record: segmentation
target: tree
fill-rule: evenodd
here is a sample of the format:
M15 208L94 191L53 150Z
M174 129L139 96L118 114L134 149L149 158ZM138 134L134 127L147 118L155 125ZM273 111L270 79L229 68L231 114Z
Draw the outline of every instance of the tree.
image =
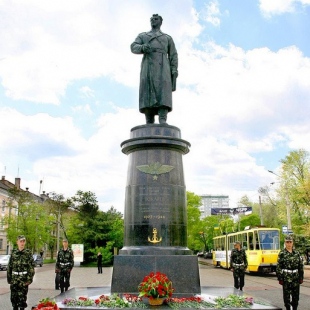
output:
M97 215L99 208L96 196L95 194L89 191L88 192L84 192L80 190L79 189L73 198L72 196L72 200L73 204L72 207L78 212L80 217L84 219L89 219Z
M280 185L277 192L286 206L288 205L294 228L294 233L310 235L309 226L310 202L310 163L309 152L302 149L291 151L285 158L281 160L281 170L279 176Z
M52 259L55 249L55 245L58 251L60 246L59 244L61 235L67 238L66 231L65 227L69 224L66 223L68 222L67 215L72 205L71 199L66 199L62 194L58 194L54 192L49 194L49 198L44 202L44 206L46 210L50 217L49 227L50 225L52 232L46 242Z
M50 216L42 204L34 200L33 195L27 191L25 191L15 188L9 190L10 199L8 204L9 210L9 215L5 218L5 222L8 226L6 231L8 240L15 246L17 235L25 235L27 239L27 248L31 249L34 252L38 252L40 248L42 248L51 233L51 226L48 224L50 220Z
M80 243L84 244L84 257L85 261L91 261L95 258L94 253L98 252L99 248L106 260L113 257L113 247L121 248L123 245L123 217L121 213L116 210L113 206L106 212L98 210L98 205L94 194L90 192L84 193L80 191L78 193L78 197L74 197L77 204L74 209L78 211L75 215L71 216L69 227L68 225L67 233L72 243ZM106 251L110 251L110 255L105 255Z
M203 230L202 223L200 217L201 214L199 208L201 205L201 197L200 197L192 192L187 192L187 222L188 246L191 250L195 251L199 251L203 246L203 242L200 236L200 232Z

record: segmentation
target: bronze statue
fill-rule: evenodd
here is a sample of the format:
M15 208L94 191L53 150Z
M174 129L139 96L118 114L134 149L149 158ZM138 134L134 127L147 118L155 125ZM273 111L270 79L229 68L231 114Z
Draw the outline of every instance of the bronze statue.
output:
M162 17L154 13L150 20L152 29L148 32L140 33L133 43L131 45L131 51L136 54L144 54L142 60L140 76L139 103L139 108L140 112L145 114L147 124L153 124L155 115L159 115L159 124L166 124L167 116L168 112L172 111L172 92L176 90L176 79L178 75L178 55L172 37L164 33L160 29L163 20Z

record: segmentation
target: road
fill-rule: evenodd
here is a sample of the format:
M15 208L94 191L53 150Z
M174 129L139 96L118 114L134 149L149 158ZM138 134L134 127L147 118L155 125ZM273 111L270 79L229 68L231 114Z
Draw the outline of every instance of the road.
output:
M272 304L279 307L283 307L282 294L282 289L277 280L275 275L261 276L246 275L245 280L244 294L249 295L267 300ZM59 294L60 290L55 290L54 277L54 264L48 264L41 267L37 267L34 281L30 286L28 296L28 310L41 299L47 297L53 297ZM97 268L91 268L75 267L72 272L71 281L71 288L76 287L94 287L109 286L111 283L113 267L103 268L103 274L97 274ZM216 268L210 265L210 260L199 259L200 262L199 267L201 286L210 286L219 287L219 293L221 287L233 287L233 278L231 272L220 268ZM11 309L9 286L6 281L6 271L0 271L0 310L7 310ZM299 310L309 310L310 282L310 269L305 269L305 280L301 287L300 302Z

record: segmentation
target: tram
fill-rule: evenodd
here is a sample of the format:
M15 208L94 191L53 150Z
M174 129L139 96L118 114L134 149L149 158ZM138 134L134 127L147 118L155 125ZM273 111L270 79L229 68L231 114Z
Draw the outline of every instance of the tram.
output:
M276 228L257 227L253 228L247 228L243 231L242 231L219 236L213 238L213 265L229 269L230 265L230 257L231 251L234 247L234 241L240 241L242 248L246 251L248 263L247 271L251 273L268 273L275 272L277 263L278 254L280 251L280 230Z

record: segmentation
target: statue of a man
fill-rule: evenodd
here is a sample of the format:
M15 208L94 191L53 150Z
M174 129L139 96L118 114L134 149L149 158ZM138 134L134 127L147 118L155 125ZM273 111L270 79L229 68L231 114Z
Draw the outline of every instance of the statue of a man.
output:
M162 17L154 13L150 20L152 29L148 32L140 33L133 43L131 45L131 51L136 54L143 54L140 76L139 103L139 108L140 112L145 114L147 124L153 124L155 115L159 115L159 124L165 124L167 119L168 112L172 111L172 92L176 90L176 79L178 75L178 55L172 37L164 33L160 29L163 20Z

